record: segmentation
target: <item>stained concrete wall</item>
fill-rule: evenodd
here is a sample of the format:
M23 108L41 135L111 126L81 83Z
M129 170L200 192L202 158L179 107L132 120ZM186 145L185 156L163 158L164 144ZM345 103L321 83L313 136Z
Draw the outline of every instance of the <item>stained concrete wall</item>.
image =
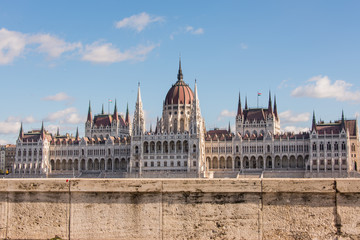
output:
M71 179L12 179L0 180L0 239L49 239L58 236L64 239L230 239L360 239L360 179L283 179L214 179L210 180L198 179Z

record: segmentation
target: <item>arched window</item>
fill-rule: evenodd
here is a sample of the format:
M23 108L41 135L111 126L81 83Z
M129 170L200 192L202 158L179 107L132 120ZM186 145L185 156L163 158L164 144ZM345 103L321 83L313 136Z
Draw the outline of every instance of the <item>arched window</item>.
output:
M351 146L351 151L355 152L354 151L356 150L355 144L353 142Z
M322 141L320 144L320 151L323 151L324 149L324 145Z
M327 144L327 150L330 151L331 151L331 143L329 141Z
M346 150L346 147L345 142L342 142L342 150Z
M135 146L135 153L138 154L139 153L139 149L138 146Z
M193 153L196 153L196 144L194 144L193 147Z
M316 151L317 150L317 146L315 142L313 144L312 150L313 148L313 151Z
M236 147L236 151L238 154L239 150L239 147L237 145Z
M337 151L338 149L338 142L335 142L334 146L334 150Z
M267 145L267 152L270 152L271 151L270 146L271 145Z

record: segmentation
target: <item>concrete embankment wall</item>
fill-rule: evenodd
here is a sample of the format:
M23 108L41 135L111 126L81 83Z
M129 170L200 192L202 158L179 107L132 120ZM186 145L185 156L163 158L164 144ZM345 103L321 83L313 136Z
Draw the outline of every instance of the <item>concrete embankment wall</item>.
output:
M210 180L192 179L71 179L0 179L0 239L49 239L58 236L64 239L225 239L360 239L360 179L216 179Z

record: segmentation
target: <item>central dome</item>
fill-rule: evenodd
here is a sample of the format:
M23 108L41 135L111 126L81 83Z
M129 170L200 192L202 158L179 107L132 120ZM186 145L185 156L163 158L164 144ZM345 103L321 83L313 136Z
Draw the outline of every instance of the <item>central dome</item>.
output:
M166 96L165 101L165 105L176 104L191 104L193 100L194 96L193 92L189 86L183 81L183 78L181 66L181 61L179 61L179 68L178 77L177 75L178 80L169 90Z

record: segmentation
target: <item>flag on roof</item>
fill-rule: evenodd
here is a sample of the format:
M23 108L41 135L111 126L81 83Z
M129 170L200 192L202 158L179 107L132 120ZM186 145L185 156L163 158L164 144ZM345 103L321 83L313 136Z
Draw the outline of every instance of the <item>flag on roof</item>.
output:
M110 103L112 103L112 100L110 99L107 101Z
M257 95L260 96L261 96L262 93L258 92Z

